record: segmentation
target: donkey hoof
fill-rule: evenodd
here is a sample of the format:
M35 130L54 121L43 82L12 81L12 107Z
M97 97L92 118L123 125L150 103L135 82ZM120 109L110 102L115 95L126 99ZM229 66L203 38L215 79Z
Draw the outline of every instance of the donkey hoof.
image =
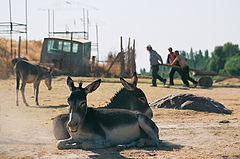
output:
M29 105L25 100L24 102L25 106L29 106Z
M61 141L58 141L57 144L56 144L58 149L61 150L65 149L65 143Z

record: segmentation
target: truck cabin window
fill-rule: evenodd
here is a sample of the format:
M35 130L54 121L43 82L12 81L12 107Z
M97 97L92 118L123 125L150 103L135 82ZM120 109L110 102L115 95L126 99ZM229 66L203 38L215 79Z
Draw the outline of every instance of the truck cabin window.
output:
M71 42L58 40L48 40L47 52L53 54L58 54L67 53L69 54L71 50L70 47L71 49ZM73 42L72 47L72 52L73 54L77 54L78 52L78 43Z

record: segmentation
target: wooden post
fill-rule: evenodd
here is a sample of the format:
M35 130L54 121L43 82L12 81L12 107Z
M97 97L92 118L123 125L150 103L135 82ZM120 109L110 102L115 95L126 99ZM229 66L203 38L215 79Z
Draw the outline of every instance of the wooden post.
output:
M125 67L124 54L123 46L122 41L122 35L120 38L120 43L121 51L120 55L121 53L120 60L121 65L121 69L120 72L121 70L120 74L123 78L125 74Z
M73 38L73 32L71 32L71 37L70 50L70 56L69 61L70 59L69 67L69 71L71 75L73 73L72 64L72 52L73 40L72 42Z
M133 48L131 50L131 72L129 73L134 74L132 73L136 72L136 67L135 56L136 58L135 49L135 40L134 38L133 44Z
M92 72L96 70L94 70L95 66L96 56L92 56L92 60L91 67L90 66L91 70L90 71Z
M131 70L131 54L130 41L130 37L128 43L127 57L127 69L126 67L127 71L126 69L126 75L129 76L130 76Z
M16 56L16 49L14 49L14 59Z
M20 59L21 49L21 36L19 36L18 49L18 56Z

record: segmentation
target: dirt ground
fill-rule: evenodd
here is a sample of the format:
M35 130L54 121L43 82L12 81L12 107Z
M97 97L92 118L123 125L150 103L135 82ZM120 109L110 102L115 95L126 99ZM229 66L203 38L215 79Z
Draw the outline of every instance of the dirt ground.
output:
M170 88L164 87L160 84L156 88L150 87L150 79L147 83L140 78L138 86L144 91L150 103L164 96L174 93L189 93L207 96L223 104L229 109L233 111L233 114L229 115L199 112L188 110L181 110L165 109L161 108L153 109L154 115L153 119L159 128L159 134L160 138L163 142L162 147L158 149L154 148L148 148L140 149L134 148L121 151L115 148L104 149L88 151L80 150L58 150L56 147L56 141L53 136L52 129L52 122L51 118L57 115L68 111L66 99L69 93L66 83L66 77L63 76L53 79L53 89L49 92L42 81L40 88L39 99L40 107L36 107L34 102L32 85L27 84L25 93L27 101L32 106L26 107L23 103L19 92L19 107L15 103L15 79L4 80L0 80L0 158L40 158L44 159L51 158L68 158L72 159L79 158L89 158L93 159L98 158L108 159L123 158L143 158L205 158L240 158L240 87L213 87L209 89L194 88L186 89L179 85ZM102 83L98 90L88 95L88 105L96 107L106 105L114 94L118 90L123 86L119 83ZM95 80L92 78L83 78L85 86L89 82ZM229 123L218 123L224 120L231 122ZM74 78L73 79L78 80L81 78Z

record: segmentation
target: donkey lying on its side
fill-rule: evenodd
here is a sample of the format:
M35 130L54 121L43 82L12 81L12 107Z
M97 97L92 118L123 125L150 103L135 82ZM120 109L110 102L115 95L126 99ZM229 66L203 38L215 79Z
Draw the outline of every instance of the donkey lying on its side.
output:
M34 64L24 60L20 60L22 61L18 61L15 65L16 77L16 104L18 107L18 95L19 89L20 79L22 80L21 89L22 98L25 105L28 106L28 104L26 101L24 93L26 83L33 83L34 93L35 97L35 101L36 105L39 105L38 100L38 95L40 82L41 80L45 80L45 83L48 88L48 90L51 90L52 87L51 86L52 77L51 72L47 70L48 69L42 67L37 64Z
M121 80L122 85L123 83L124 88L123 88L118 92L115 95L111 100L111 102L106 106L102 108L109 108L113 109L115 108L132 110L140 112L144 114L151 119L153 115L151 108L150 108L145 95L142 90L136 87L138 78L136 72L132 75L131 84L124 80ZM70 138L69 132L68 132L66 124L69 119L69 114L61 114L59 115L53 119L53 131L54 135L57 140ZM73 80L69 77L68 78L67 83L73 91L74 91L81 88L79 88L74 86Z
M121 109L106 109L102 108L100 109L87 107L87 94L93 92L100 86L101 80L97 80L84 88L82 88L81 83L79 89L72 91L68 100L70 107L70 115L69 120L67 125L69 128L71 137L68 139L58 141L57 146L60 149L67 149L78 148L89 149L104 148L116 145L123 144L127 144L132 146L138 139L138 141L146 139L151 141L152 146L159 146L160 141L158 137L158 129L154 122L146 116L144 114L133 111ZM73 88L70 84L68 89L73 90Z

